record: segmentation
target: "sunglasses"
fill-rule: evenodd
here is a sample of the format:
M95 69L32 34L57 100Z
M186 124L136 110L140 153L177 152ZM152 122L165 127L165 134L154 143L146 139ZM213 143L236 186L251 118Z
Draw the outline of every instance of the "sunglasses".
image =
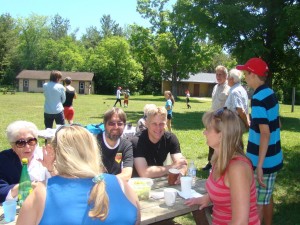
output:
M74 123L69 125L64 125L58 126L60 127L56 129L55 135L61 130L67 127L77 126L82 127L84 127L80 124L78 123Z
M122 122L110 122L106 123L109 124L107 125L113 127L117 125L119 127L123 126L125 124Z
M29 146L35 146L37 143L37 139L35 138L31 138L27 140L27 141L23 139L17 140L15 143L15 144L18 148L22 148L26 146L27 143Z

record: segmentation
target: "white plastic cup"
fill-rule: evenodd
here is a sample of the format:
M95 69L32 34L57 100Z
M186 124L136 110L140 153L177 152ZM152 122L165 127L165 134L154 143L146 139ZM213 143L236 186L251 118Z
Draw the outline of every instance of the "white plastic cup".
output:
M191 196L191 192L192 188L191 190L192 184L192 177L186 176L185 177L181 177L180 179L181 183L181 191L182 193L185 197L190 198Z
M17 203L15 200L8 200L2 203L4 214L4 218L6 222L11 222L15 220L16 213L16 209Z
M168 188L164 189L164 196L165 204L168 206L173 206L175 203L177 194L177 190L173 188Z

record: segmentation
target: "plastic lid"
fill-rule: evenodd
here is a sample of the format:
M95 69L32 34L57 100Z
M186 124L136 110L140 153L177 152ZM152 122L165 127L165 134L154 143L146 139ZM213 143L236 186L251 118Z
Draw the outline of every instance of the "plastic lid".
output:
M28 164L28 159L26 158L22 158L22 163L24 164Z

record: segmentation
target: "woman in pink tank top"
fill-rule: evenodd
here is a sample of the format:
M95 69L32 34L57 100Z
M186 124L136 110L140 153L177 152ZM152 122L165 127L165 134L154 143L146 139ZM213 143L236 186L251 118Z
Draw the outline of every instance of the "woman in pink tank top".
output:
M243 148L242 131L240 124L240 120L237 114L227 109L221 109L214 111L205 113L202 119L205 128L204 135L206 136L207 144L215 150L211 162L213 166L212 170L206 183L206 187L208 194L198 198L191 198L184 203L189 206L198 205L200 210L212 203L213 205L213 215L212 223L217 225L234 224L256 225L260 224L256 203L256 190L254 177L251 163L245 155Z

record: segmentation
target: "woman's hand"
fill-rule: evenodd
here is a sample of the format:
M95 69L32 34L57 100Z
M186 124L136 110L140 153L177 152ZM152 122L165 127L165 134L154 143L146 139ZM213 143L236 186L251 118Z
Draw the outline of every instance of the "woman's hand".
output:
M39 159L37 160L41 162L44 167L46 167L49 172L52 172L54 168L55 155L55 151L54 150L50 144L45 145L47 146L43 146L43 160Z
M210 202L210 199L207 193L206 195L205 195L201 197L195 198L191 198L187 200L186 200L184 204L188 206L199 205L199 210L201 210L206 207L207 207Z

